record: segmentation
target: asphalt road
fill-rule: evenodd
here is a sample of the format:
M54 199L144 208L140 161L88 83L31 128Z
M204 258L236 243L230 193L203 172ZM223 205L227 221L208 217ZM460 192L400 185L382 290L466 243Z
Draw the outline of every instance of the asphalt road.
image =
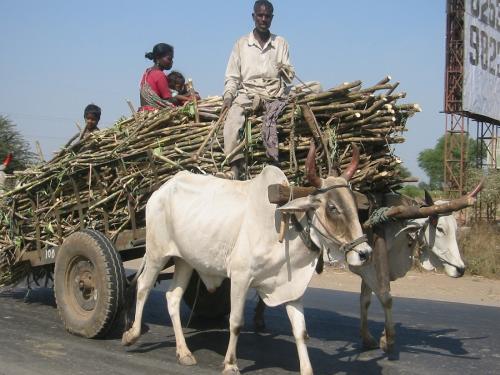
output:
M316 374L500 374L500 308L412 299L396 298L394 304L394 314L398 339L395 353L387 357L381 350L364 351L360 349L358 334L358 294L309 288L305 298L306 318L310 339L308 347L312 364ZM219 374L228 340L226 322L193 321L190 328L185 329L187 342L198 361L198 366L186 368L176 364L174 339L164 297L165 282L152 292L145 310L145 323L148 329L136 345L126 349L120 345L121 332L117 328L108 338L100 340L83 339L66 333L58 316L51 289L33 289L26 298L26 290L20 289L0 294L0 375L49 374L108 374ZM298 372L298 358L288 319L283 307L271 309L266 312L268 332L256 335L252 330L252 312L256 302L250 297L246 310L246 326L241 335L238 348L239 367L244 374L286 374ZM375 300L371 307L370 320L372 333L377 337L383 329L383 313ZM189 315L188 309L183 309L183 323L187 322Z

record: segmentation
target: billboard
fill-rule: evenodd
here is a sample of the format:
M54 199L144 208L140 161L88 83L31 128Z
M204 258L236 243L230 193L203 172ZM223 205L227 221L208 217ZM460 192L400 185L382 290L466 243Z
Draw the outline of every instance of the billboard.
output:
M500 0L465 0L464 29L464 62L462 98L462 107L463 111L488 117L496 122L500 120Z

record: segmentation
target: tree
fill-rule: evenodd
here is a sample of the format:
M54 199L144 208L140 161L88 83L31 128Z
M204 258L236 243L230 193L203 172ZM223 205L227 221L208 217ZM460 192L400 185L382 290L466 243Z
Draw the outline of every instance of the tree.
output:
M400 193L413 198L422 198L424 195L424 190L417 186L413 185L405 185L404 187L398 190L398 193Z
M12 163L9 165L9 169L12 170L24 169L29 165L33 163L35 159L35 154L30 151L29 143L27 142L17 130L15 125L9 118L0 115L0 163L3 161L8 153L12 152L14 156Z
M467 172L466 190L471 191L474 189L480 180L484 179L483 187L479 196L479 207L481 212L480 214L483 218L484 209L486 212L486 219L491 222L496 222L497 216L497 211L498 203L500 203L500 170L492 169L483 170L483 169L472 168Z
M431 149L426 149L420 152L418 156L418 165L425 171L429 178L429 188L438 190L442 189L444 182L444 154L445 136L441 136L438 140L435 147ZM476 159L478 153L477 142L473 139L467 137L466 141L468 146L466 165L466 167L471 167L475 165ZM460 150L455 148L452 152L454 159L460 159ZM450 135L453 136L461 136L459 135Z

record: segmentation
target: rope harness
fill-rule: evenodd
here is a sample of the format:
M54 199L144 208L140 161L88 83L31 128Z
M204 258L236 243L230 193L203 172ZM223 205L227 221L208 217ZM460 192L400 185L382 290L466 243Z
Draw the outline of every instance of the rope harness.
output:
M388 207L381 207L379 208L374 210L370 216L366 223L367 224L372 227L389 221L396 221L396 219L389 217L386 216L386 212L391 208Z
M415 233L407 232L407 236L409 241L408 245L412 246L416 245L413 253L413 257L420 258L424 251L431 251L434 246L435 237L431 244L426 237L426 232L429 227L429 229L438 226L431 223L432 218L427 218L423 224L419 224L413 225L411 220L407 220L403 229L399 231L396 235L397 235L408 228L414 227ZM438 258L445 263L450 263L435 253L434 255ZM440 217L448 215L437 215L438 221ZM429 233L429 238L431 237L431 233Z
M311 237L311 227L315 230L317 234L321 236L326 242L330 242L338 246L340 251L345 255L350 251L354 251L361 255L359 250L355 249L355 247L367 241L367 237L364 233L361 237L349 242L341 242L334 237L327 234L328 232L325 226L315 212L310 217L310 211L306 211L305 215L307 223L305 227L300 223L295 214L290 215L293 226L308 249L312 251L319 252L320 248L315 244ZM324 193L337 188L350 188L349 184L339 184L316 190L310 195L316 195ZM324 232L313 223L313 219L315 215L324 230Z
M436 222L434 223L431 222L432 218L427 218L422 227L419 229L417 237L418 242L419 246L428 250L430 250L434 247L435 239L435 233L437 229L437 223L440 217L445 216L449 216L447 215L437 215ZM434 238L432 242L430 244L425 235L427 228L434 228ZM429 232L429 239L431 239L431 232ZM438 256L442 261L446 262L446 261Z

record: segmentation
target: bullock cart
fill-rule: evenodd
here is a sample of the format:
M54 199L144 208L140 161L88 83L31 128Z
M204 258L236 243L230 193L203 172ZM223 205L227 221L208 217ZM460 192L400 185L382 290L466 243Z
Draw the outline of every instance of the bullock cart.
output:
M22 252L13 266L14 273L18 268L30 268L27 279L30 286L43 283L47 286L49 279L53 281L59 314L69 332L89 338L99 337L105 334L119 316L123 304L127 283L127 278L124 266L124 262L142 258L145 252L145 225L134 208L131 198L127 198L126 210L131 222L131 228L122 230L115 235L109 230L112 214L106 211L102 212L104 230L97 230L87 226L88 218L85 214L91 205L87 202L81 202L69 208L78 214L79 229L65 237L60 245L56 245L56 233L64 233L62 218L66 211L59 210L55 213L57 220L53 229L55 237L45 241L41 234L44 229L36 216L33 224L35 229L35 250ZM227 296L229 292L228 279L215 293L209 294L195 273L184 297L186 304L191 308L196 308L195 313L207 318L219 317L229 313L230 304ZM166 270L158 278L158 282L172 278L174 272ZM73 185L75 198L81 195L76 183ZM36 211L36 203L33 201L33 211ZM12 232L22 229L13 227ZM167 266L173 266L172 261Z
M49 163L16 173L17 185L0 196L0 286L12 285L27 279L29 284L36 284L53 279L58 310L68 332L91 338L104 335L120 314L128 281L123 262L141 258L145 251L145 207L150 195L180 170L188 170L195 173L210 174L226 170L233 155L224 155L223 148L221 97L212 97L177 108L170 108L148 113L135 113L129 118L122 118L109 128L89 134L63 147ZM276 121L280 167L291 183L300 186L304 184L306 155L311 137L319 147L316 156L319 176L325 176L332 170L340 170L350 163L353 155L352 143L358 144L361 151L359 167L350 182L358 193L387 191L399 187L404 180L399 176L399 161L390 145L403 142L407 119L420 110L418 105L398 103L406 94L394 92L398 86L387 77L371 87L364 88L360 81L345 83L323 92L314 93L305 89L295 91L285 104ZM245 178L251 178L258 174L269 161L263 142L263 108L255 107L246 112L247 119L237 151L243 151L246 156ZM218 316L229 312L228 283L213 294L209 294L194 274L184 300L196 312L204 316ZM159 280L171 278L172 273L167 270L160 274Z

